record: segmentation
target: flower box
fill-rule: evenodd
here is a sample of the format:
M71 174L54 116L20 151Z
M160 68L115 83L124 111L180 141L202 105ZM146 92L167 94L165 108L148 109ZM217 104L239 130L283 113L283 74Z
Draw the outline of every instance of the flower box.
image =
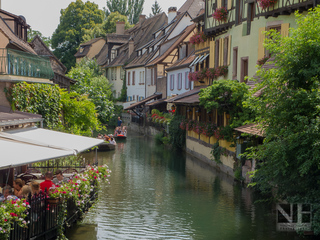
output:
M220 7L222 8L217 8L213 14L212 15L214 19L218 21L225 22L227 21L228 14L228 10L224 7Z
M47 201L48 204L51 205L56 205L60 203L61 199L59 198L48 198Z
M264 10L275 5L277 2L277 0L258 0L259 7L260 7Z
M198 44L203 43L207 40L207 36L202 32L199 32L195 34L190 38L190 43L194 44L194 45Z

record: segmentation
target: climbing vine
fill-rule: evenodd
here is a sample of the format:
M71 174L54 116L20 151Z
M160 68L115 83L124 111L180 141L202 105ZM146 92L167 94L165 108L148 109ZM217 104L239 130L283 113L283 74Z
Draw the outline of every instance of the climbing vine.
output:
M10 103L13 110L23 111L36 114L40 114L44 119L44 126L51 129L58 127L60 124L59 116L61 111L61 106L59 88L57 85L41 84L33 83L35 84L29 84L24 82L20 82L22 83L13 84L11 88L6 88L5 91L7 98Z

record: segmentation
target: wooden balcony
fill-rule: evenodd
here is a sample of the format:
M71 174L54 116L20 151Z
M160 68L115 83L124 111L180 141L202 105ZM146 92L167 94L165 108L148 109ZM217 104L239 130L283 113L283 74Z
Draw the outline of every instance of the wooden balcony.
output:
M199 52L208 48L210 48L210 41L208 38L207 41L202 43L196 44L195 47L195 51L198 52Z
M297 10L300 11L305 11L316 6L320 1L316 0L278 0L276 4L263 10L262 9L259 5L256 0L256 16L264 16L267 18L273 16L271 17L276 17L280 15L289 15L295 11Z
M53 71L51 67L49 58L43 57L36 55L16 50L8 49L0 49L0 75L11 75L15 76L26 77L46 79L52 79L54 75Z

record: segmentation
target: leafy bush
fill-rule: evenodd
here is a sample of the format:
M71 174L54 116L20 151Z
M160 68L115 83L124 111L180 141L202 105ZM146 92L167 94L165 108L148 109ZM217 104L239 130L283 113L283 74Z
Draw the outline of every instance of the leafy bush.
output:
M51 129L57 128L61 124L59 118L61 110L61 102L59 88L57 85L42 84L36 83L31 84L24 82L11 85L13 86L9 89L5 89L6 95L10 103L13 110L23 111L36 114L40 114L44 119L44 126Z
M182 115L175 114L171 120L170 123L169 128L170 142L174 148L183 148L185 147L186 139L186 131L185 129L181 129L180 126L181 122L185 120L185 117L181 116Z

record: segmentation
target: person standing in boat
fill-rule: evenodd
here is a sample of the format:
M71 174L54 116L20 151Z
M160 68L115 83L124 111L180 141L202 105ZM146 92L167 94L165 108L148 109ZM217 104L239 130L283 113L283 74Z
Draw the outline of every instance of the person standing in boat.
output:
M117 126L120 127L122 126L122 120L121 120L119 115L117 122Z

